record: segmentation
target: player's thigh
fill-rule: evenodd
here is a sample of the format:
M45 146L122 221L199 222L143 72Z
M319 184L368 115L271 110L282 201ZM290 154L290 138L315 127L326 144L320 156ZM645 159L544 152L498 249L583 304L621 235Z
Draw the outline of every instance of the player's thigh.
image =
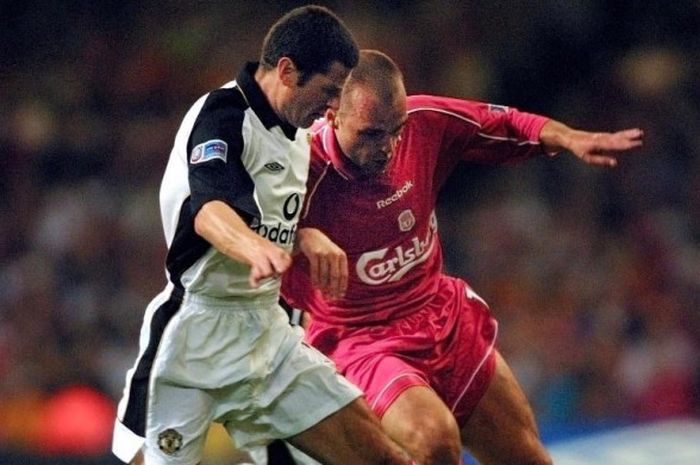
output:
M144 465L144 461L143 454L140 450L131 462L129 462L129 465Z
M359 465L368 464L406 464L410 463L408 456L381 428L379 421L371 411L364 398L358 398L352 402L305 431L288 439L291 444L322 463L333 464L342 464L351 463Z
M492 380L487 390L461 431L462 441L482 465L501 464L546 464L552 462L540 440L533 411L523 391L509 367L498 351L496 357L496 369Z
M207 433L212 422L214 409L213 400L206 392L196 389L180 387L164 382L156 382L149 408L145 442L142 449L146 465L165 464L175 464L190 465L201 461Z
M409 453L420 463L457 463L461 452L459 429L453 414L435 392L429 387L422 385L417 385L408 388L397 397L386 411L381 420L382 426L389 435L406 448Z

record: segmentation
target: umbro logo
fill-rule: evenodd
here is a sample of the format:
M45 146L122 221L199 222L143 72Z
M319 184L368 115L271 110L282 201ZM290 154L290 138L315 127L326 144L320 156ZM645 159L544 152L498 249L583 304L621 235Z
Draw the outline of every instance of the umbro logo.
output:
M271 162L264 165L266 169L270 171L271 172L276 173L281 171L285 169L285 167L279 163L277 162Z

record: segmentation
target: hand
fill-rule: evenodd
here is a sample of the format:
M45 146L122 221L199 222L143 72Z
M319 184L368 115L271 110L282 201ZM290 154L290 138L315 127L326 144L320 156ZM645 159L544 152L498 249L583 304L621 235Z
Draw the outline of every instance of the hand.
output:
M540 139L547 153L555 154L562 150L567 150L586 163L592 165L613 167L617 166L617 155L641 146L644 135L642 129L628 129L612 133L604 132L590 132L579 130L575 130L555 120L550 120L544 125L540 134Z
M594 133L582 131L574 131L570 139L568 150L587 164L613 167L617 166L617 155L622 152L641 146L644 135L642 129L629 129L611 133Z
M195 217L194 222L195 231L222 253L235 260L249 265L251 269L249 276L249 284L254 288L259 287L262 280L272 277L277 278L292 265L291 255L273 243L262 237L252 230L234 210L224 202L218 200L214 200L204 204Z
M297 247L306 257L310 264L310 276L312 285L320 290L325 297L332 299L342 298L347 288L348 280L348 268L347 257L344 251L319 230L312 228L303 228L297 231Z
M261 237L249 250L247 260L251 267L249 278L249 283L252 288L256 288L260 286L262 280L269 278L278 278L291 266L292 260L290 254L273 243Z

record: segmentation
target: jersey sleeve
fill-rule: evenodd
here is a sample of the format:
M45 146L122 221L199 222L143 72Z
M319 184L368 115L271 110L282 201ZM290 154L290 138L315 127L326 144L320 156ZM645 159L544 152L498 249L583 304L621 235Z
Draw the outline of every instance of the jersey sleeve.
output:
M409 100L410 110L431 113L443 120L439 126L443 132L441 139L441 155L450 158L452 162L465 161L477 163L494 164L512 163L544 154L539 139L540 131L549 119L545 117L520 111L514 108L474 101L432 96L414 96Z
M245 113L245 103L237 89L220 89L211 93L205 102L194 125L187 144L188 160L188 177L191 194L190 208L194 216L205 203L215 200L223 201L249 221L253 218L261 216L254 198L254 183L244 166L241 157L244 149L243 124Z

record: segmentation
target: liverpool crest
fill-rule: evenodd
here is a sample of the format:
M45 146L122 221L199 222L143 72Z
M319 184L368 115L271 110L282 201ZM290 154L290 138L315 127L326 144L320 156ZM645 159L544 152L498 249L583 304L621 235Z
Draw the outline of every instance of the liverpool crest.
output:
M407 209L399 214L398 219L399 228L402 232L406 232L412 229L415 224L415 218L411 210Z

